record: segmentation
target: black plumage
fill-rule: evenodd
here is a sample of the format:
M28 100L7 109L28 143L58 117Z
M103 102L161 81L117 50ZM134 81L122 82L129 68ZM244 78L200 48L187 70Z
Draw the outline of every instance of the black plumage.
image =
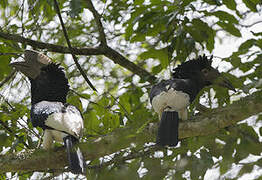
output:
M174 69L174 73L172 74L172 78L168 80L164 80L157 84L153 86L150 92L150 101L154 109L159 115L160 123L157 136L157 144L161 145L176 146L178 142L178 133L179 119L183 120L187 119L187 107L195 98L201 89L212 84L216 84L225 87L229 89L234 90L234 89L230 82L224 77L215 69L211 65L212 61L212 57L208 59L205 55L204 56L200 56L196 59L185 62L180 65Z
M34 104L38 102L40 102L44 100L46 101L59 102L66 103L66 99L68 91L69 91L69 87L67 78L66 78L62 67L59 67L59 64L51 63L46 66L42 67L40 73L35 79L29 78L31 83L31 103Z
M60 142L64 142L65 147L66 147L70 171L76 174L85 173L86 169L84 159L79 147L76 146L82 136L83 126L83 119L81 113L76 107L66 103L66 99L69 88L68 81L62 68L58 64L52 63L48 57L42 54L37 53L36 51L26 50L25 53L25 61L12 63L11 65L24 74L29 78L31 85L31 121L33 126L42 128L44 131L43 144L43 148L47 149L51 148L53 140Z

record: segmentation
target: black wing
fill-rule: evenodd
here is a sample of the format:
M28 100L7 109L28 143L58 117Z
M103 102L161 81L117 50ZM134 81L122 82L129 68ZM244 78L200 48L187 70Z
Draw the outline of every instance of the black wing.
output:
M190 102L192 102L197 94L198 92L197 86L196 82L191 81L193 80L187 79L172 79L168 80L163 80L159 83L153 86L150 92L149 98L150 96L150 102L152 103L153 98L162 92L165 91L167 92L169 89L173 88L174 90L181 91L188 94L190 97Z

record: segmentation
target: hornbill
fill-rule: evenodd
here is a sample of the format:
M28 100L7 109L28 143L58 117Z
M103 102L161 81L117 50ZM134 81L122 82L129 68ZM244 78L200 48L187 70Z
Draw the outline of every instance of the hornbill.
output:
M66 148L69 164L69 168L71 172L76 174L85 173L86 169L82 153L79 148L74 145L81 139L83 128L83 119L79 110L74 106L66 103L66 97L69 90L68 81L62 67L58 64L53 63L48 57L35 51L29 50L25 50L25 61L11 63L10 65L21 72L29 78L31 85L31 121L33 126L42 128L44 130L43 143L43 149L51 149L53 140L60 142L64 142Z
M183 63L176 68L175 68L171 79L167 80L163 80L159 83L153 86L150 92L150 101L152 105L154 110L158 113L160 122L157 135L156 144L163 146L167 145L170 146L176 146L178 142L178 133L179 119L183 120L187 120L187 108L194 99L201 89L212 84L215 84L235 91L234 87L231 84L224 76L220 74L218 70L214 69L211 65L212 61L212 55L209 59L204 55L197 58Z

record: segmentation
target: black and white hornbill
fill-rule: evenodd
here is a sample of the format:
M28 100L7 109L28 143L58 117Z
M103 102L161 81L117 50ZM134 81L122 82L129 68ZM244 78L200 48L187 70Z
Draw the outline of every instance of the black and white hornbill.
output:
M164 80L157 84L152 87L149 97L154 110L158 113L160 121L158 130L156 144L164 146L166 145L171 146L176 146L178 142L178 133L179 119L183 120L187 120L187 108L194 99L201 89L212 84L215 84L235 91L234 87L231 84L224 76L220 74L218 70L214 69L211 65L212 61L212 56L208 59L205 55L197 57L199 58L192 60L183 63L174 69L174 73L172 74L172 78L168 80Z
M31 121L33 126L42 128L44 130L43 143L43 148L48 149L52 147L53 140L60 142L64 142L66 148L69 164L70 171L76 174L85 173L86 168L82 153L79 148L74 145L81 139L83 128L83 121L82 116L78 109L74 106L66 103L66 97L69 90L68 81L62 67L54 63L46 56L35 51L29 50L25 50L25 61L11 63L10 65L24 74L29 78L31 85Z

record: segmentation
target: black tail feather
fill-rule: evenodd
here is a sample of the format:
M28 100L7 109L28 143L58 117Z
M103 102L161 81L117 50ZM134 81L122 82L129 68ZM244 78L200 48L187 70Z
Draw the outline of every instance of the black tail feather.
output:
M68 158L69 166L70 171L75 174L85 174L86 170L85 163L82 153L79 147L74 147L74 146L78 141L75 137L71 136L67 136L64 138L64 142L66 149Z
M158 130L157 138L156 143L162 146L168 145L169 146L176 146L178 143L178 132L179 120L178 113L174 111L164 111L162 114L161 121Z

